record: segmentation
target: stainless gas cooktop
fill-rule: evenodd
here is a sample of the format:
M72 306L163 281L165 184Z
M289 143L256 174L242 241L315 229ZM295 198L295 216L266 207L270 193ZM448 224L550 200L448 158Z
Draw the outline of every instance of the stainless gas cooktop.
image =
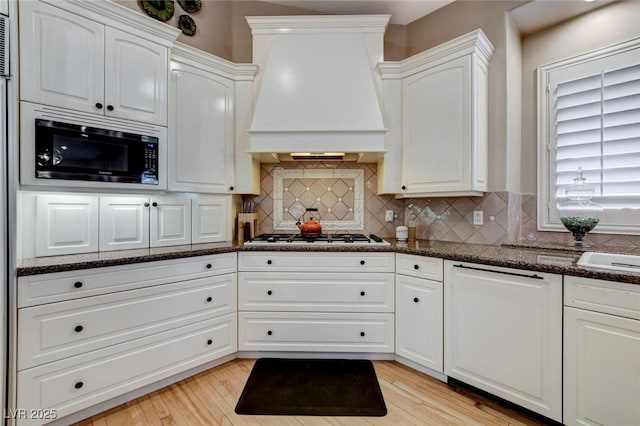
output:
M287 244L306 245L343 245L366 246L388 246L390 243L371 233L368 237L363 234L323 234L313 237L306 237L298 233L292 234L283 234L261 234L244 243L244 245L283 245Z

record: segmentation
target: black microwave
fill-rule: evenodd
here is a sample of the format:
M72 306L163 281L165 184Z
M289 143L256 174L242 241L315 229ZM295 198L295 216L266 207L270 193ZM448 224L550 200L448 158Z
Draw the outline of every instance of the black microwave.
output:
M55 179L131 183L155 185L159 185L158 168L158 137L149 136L35 118L35 177L42 179Z

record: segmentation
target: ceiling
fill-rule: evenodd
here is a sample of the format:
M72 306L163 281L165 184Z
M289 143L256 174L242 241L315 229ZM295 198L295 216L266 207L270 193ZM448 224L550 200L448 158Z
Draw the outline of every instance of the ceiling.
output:
M329 14L392 14L390 23L395 24L406 25L454 1L451 0L303 0L261 0L271 3L301 8ZM510 13L521 33L526 35L602 6L615 0L600 0L588 2L581 0L534 0L515 9Z
M395 24L405 25L446 5L454 0L414 0L410 1L402 0L388 0L384 1L372 0L282 0L262 0L267 2L283 5L297 7L320 12L332 14L342 14L346 15L353 14L392 14L390 23Z

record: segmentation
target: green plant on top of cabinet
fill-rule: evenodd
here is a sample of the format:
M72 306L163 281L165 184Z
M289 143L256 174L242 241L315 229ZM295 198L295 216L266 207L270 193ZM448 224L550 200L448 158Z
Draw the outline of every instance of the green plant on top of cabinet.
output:
M493 47L481 30L477 30L399 62L385 62L378 65L382 75L386 118L396 127L388 132L386 141L388 152L380 163L383 171L378 187L378 193L395 193L397 198L411 197L480 195L487 190L487 93L488 89L487 70Z
M166 126L167 119L168 64L169 56L168 41L160 42L149 33L148 40L140 36L139 31L126 32L97 21L101 16L92 11L87 11L88 18L39 1L20 2L20 96L23 100L97 114ZM92 5L59 3L55 5L75 8L84 13L83 7L91 9Z

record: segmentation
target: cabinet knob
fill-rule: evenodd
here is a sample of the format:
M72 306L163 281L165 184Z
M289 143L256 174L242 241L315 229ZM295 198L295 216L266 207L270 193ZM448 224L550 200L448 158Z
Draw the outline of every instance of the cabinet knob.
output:
M157 207L158 206L157 202L153 202L152 205L153 207Z
M207 340L207 345L212 345L213 341L214 340L211 339Z
M361 260L360 263L360 265L365 265L366 261L365 263L365 260Z
M361 291L360 294L361 296L365 296L366 292L365 294L365 291Z
M208 269L211 269L212 267L212 263L211 265L210 263L206 265L207 270Z
M270 290L268 290L267 293L267 295L272 295L272 291Z
M83 326L81 325L77 325L74 329L75 332L79 333L83 331Z
M267 333L267 335L271 336L273 334L271 330L268 330Z
M407 188L404 184L401 188L402 190L406 190Z
M415 297L416 298L413 298L414 303L418 303L419 302L419 298Z
M235 190L234 189L234 186L230 186L229 189L231 191Z
M75 390L76 389L81 389L84 385L85 384L81 381L74 383Z
M208 302L212 302L213 298L212 300L212 297L208 296L210 297L207 297L206 301Z
M114 106L110 105L108 105L107 108L108 111L112 111L114 110Z
M150 204L147 202L145 202L144 205L144 207L149 207Z
M419 265L418 264L414 264L414 269L417 270L419 269Z
M363 331L361 331L360 334L361 337L364 337L365 336L365 332Z
M272 260L268 259L270 260L267 260L267 264L270 265L273 263Z
M80 288L84 285L83 284L81 281L78 281L74 283L74 287L79 289Z
M103 108L103 104L98 102L95 105L95 106L97 109L101 109Z

